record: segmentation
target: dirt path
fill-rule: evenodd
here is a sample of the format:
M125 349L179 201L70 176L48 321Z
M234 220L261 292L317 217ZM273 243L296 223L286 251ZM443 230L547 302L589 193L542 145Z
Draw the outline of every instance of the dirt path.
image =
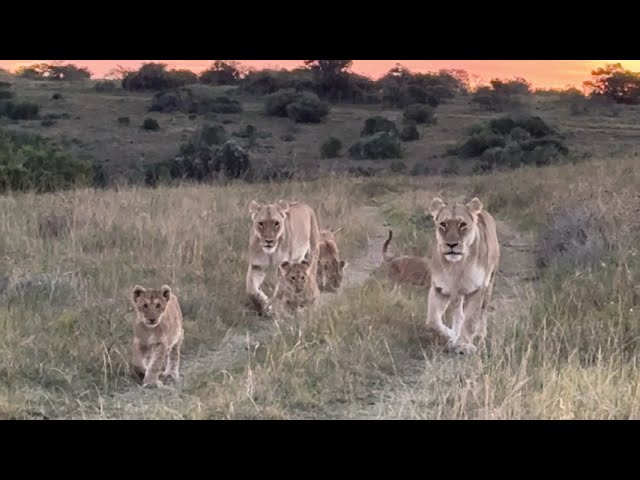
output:
M277 329L273 321L261 320L250 329L234 327L229 328L220 343L212 349L202 345L195 351L183 350L181 362L181 379L177 387L148 390L133 384L111 395L103 397L101 401L101 412L97 415L87 415L87 418L144 418L147 411L157 403L179 398L181 392L190 385L193 379L209 373L213 374L229 371L247 361L252 350L268 342ZM361 209L361 216L366 219L368 224L380 227L370 230L366 252L357 257L349 258L349 267L344 271L343 290L361 286L374 270L379 267L381 260L381 250L386 234L380 214L376 207L366 206ZM337 295L322 293L320 303L324 305L336 301Z

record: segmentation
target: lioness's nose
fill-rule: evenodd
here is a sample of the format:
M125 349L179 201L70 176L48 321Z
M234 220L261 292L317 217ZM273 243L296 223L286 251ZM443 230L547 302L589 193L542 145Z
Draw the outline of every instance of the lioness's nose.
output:
M457 243L447 243L447 246L452 249L456 247L459 244Z

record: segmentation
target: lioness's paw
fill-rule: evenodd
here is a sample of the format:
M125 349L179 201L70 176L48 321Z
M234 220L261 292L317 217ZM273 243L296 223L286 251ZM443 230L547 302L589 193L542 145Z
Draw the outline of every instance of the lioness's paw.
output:
M472 343L458 343L456 344L452 344L449 349L450 352L460 355L469 355L475 353L477 349Z
M150 380L143 382L143 387L151 389L163 387L163 383L158 379L159 380Z

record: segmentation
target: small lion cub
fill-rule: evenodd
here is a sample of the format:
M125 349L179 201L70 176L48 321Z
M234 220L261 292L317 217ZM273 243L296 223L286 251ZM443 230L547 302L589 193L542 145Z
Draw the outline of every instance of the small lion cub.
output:
M286 261L281 264L278 269L278 278L274 294L274 298L279 304L283 304L288 310L292 311L316 304L320 295L316 279L315 272L311 271L312 266L306 258L299 263L291 263Z
M161 373L166 381L177 381L179 376L180 350L184 335L182 324L182 312L177 298L172 292L170 286L164 285L159 289L146 289L140 286L135 286L132 293L132 299L136 308L137 316L133 325L134 338L133 342L132 363L134 374L142 383L144 387L155 387L162 386Z

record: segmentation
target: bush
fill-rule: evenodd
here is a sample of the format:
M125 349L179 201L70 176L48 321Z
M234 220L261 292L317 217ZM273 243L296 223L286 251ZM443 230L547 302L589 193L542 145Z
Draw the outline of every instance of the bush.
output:
M384 117L380 116L374 116L366 119L364 127L360 134L361 137L368 136L372 135L379 132L384 132L397 133L397 128L394 122Z
M219 124L213 124L209 125L203 125L196 134L196 144L209 146L214 145L221 145L227 141L227 136L226 131L223 125Z
M395 173L400 173L406 170L406 165L404 162L400 161L393 161L390 166L390 170Z
M217 94L211 87L196 85L158 93L154 96L149 110L167 113L178 111L188 114L204 114L211 113L230 114L242 112L242 106L239 102L224 95Z
M110 81L99 81L95 84L94 88L96 92L111 92L115 90L116 89L116 85L114 82Z
M403 141L414 141L419 139L419 133L416 124L409 124L405 125L399 134L399 138Z
M452 152L464 158L476 157L482 155L487 150L494 147L504 147L506 143L503 136L489 131L484 131L484 132L471 135L471 136Z
M41 125L47 127L53 126L56 122L54 119L50 118L46 118L41 121Z
M255 95L267 95L275 93L281 90L290 89L297 92L305 90L311 91L315 91L316 85L315 85L312 72L307 69L296 69L291 71L285 70L264 70L249 72L240 82L240 90L247 93Z
M167 65L158 63L145 63L138 71L126 73L122 81L122 88L129 90L161 90L179 87L197 82L197 75L187 70L177 70L167 71Z
M0 131L0 192L34 190L41 193L87 185L89 183L90 167L88 163L75 159L48 140L41 137L30 135L15 135Z
M329 114L329 104L319 99L317 95L309 92L303 92L298 94L294 102L290 103L286 108L287 116L297 123L319 123Z
M320 149L321 158L330 159L338 157L339 153L342 148L342 142L338 139L334 137L330 137L325 141L321 144Z
M61 100L63 98L62 94L58 93L54 93L51 98L53 100Z
M210 68L202 72L199 78L199 81L204 84L219 85L233 85L237 84L240 78L240 72L236 66L232 64L217 60Z
M362 138L350 147L349 154L353 159L377 159L402 158L402 150L400 141L395 134L388 132L379 132L370 136Z
M9 99L13 97L13 93L11 91L5 90L0 90L0 100L5 100Z
M217 172L223 172L227 177L237 179L244 175L249 169L251 165L248 154L233 141L228 141L217 151L214 157L214 170Z
M511 110L519 108L524 105L520 99L509 94L501 93L497 92L489 87L480 87L473 93L471 102L479 105L482 109L490 111L501 112L505 110Z
M39 105L29 102L20 102L6 101L1 103L0 104L0 117L5 116L13 120L30 120L39 118Z
M119 117L117 120L120 125L129 126L130 124L130 117L126 116L124 117Z
M406 120L412 121L418 124L432 124L436 123L436 121L433 108L427 105L419 104L412 104L407 107L403 115Z
M317 95L310 92L297 92L292 89L284 89L271 94L267 98L265 104L265 113L270 116L288 117L298 123L318 123L329 113L329 107L327 103L320 100Z
M152 131L156 131L160 129L159 123L156 120L152 118L145 118L142 125L142 128L146 130Z

